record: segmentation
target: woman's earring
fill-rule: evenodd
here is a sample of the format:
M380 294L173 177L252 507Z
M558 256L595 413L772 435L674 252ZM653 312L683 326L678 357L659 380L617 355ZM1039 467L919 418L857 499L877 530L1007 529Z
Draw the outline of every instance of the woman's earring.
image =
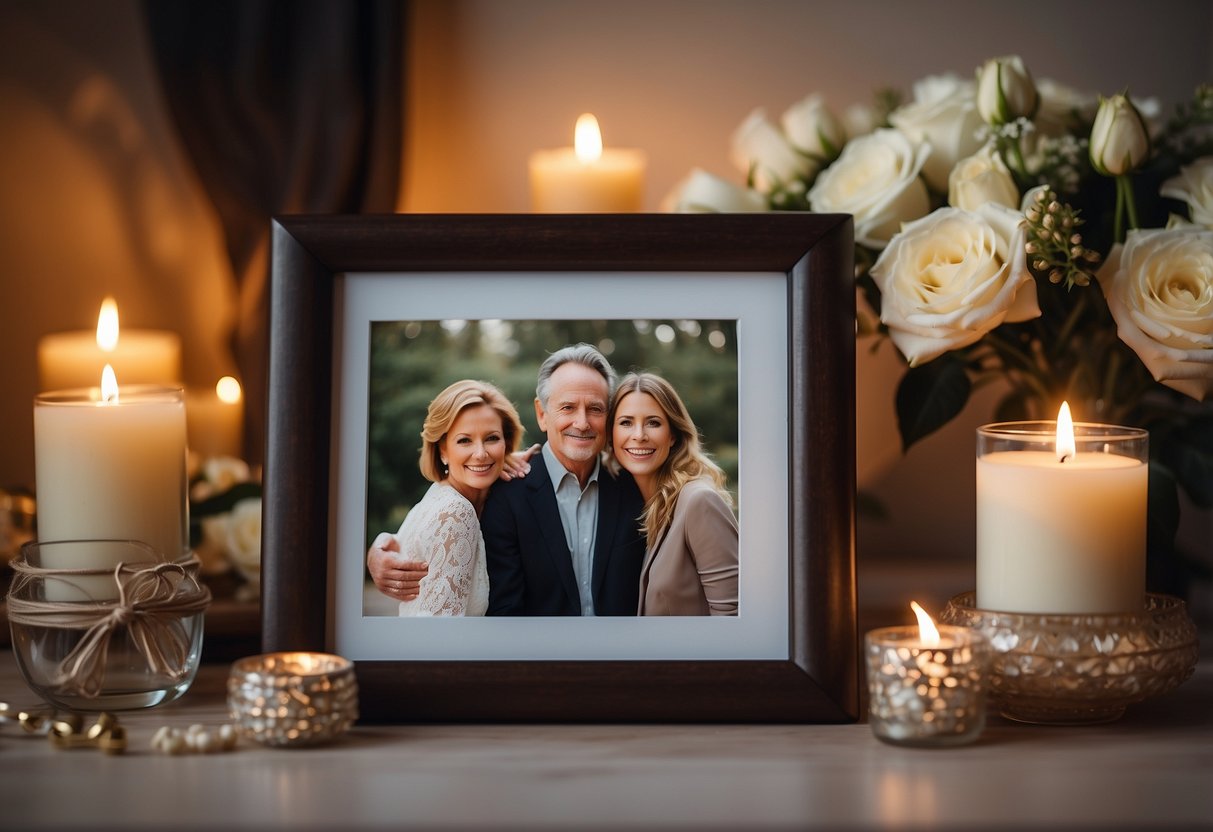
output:
M448 463L446 459L441 459L443 475L446 476L449 474L449 468Z

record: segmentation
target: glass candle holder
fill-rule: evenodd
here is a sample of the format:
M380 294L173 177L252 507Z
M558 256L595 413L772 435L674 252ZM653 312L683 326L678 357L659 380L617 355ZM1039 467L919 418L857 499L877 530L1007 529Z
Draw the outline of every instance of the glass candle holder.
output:
M1091 615L1029 614L978 609L973 591L954 596L943 610L942 621L980 633L991 646L990 700L1005 718L1039 724L1077 725L1107 722L1119 719L1129 705L1167 693L1192 676L1200 654L1197 628L1181 599L1149 592L1141 610L1129 613Z
M345 733L358 718L358 692L353 663L343 657L324 653L300 652L283 652L253 656L238 660L232 666L228 681L228 705L230 714L242 736L270 746L300 746L328 742Z
M989 659L988 647L981 636L963 628L939 626L940 643L932 647L924 644L917 626L901 626L871 630L864 639L869 695L869 722L876 738L892 744L914 746L945 746L966 744L977 739L985 725L986 695L986 677Z
M986 425L978 429L976 472L976 546L977 602L981 608L1025 613L1076 614L1140 611L1144 602L1148 463L1148 433L1136 428L1083 423L1073 424L1073 446L1066 445L1064 422L1060 439L1057 422L1021 422Z
M91 711L128 710L155 706L177 699L192 685L201 655L204 612L210 601L210 591L199 582L197 558L169 561L146 544L127 540L28 542L13 563L14 577L7 599L14 654L27 684L42 697L63 709ZM90 563L113 558L115 566L103 568L62 568L61 563Z

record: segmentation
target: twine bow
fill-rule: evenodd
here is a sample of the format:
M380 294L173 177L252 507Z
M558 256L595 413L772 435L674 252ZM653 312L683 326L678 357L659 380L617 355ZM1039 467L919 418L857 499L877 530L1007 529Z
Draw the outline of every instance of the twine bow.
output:
M21 557L11 563L16 575L8 600L10 621L24 625L63 630L85 630L84 634L51 675L53 684L63 692L93 699L103 690L110 642L116 630L124 626L132 642L146 660L149 671L177 682L186 676L192 636L183 619L206 610L212 593L196 579L201 562L192 555L188 560L150 565L120 563L112 570L68 569L45 569L32 566ZM21 597L21 590L33 580L111 574L119 591L116 602L63 602L32 600Z

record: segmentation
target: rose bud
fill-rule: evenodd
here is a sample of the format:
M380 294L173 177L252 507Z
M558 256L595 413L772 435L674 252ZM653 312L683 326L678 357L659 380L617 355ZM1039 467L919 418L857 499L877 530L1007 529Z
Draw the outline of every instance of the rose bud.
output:
M1119 176L1133 171L1147 159L1150 153L1150 141L1147 126L1141 114L1126 95L1120 94L1101 100L1090 137L1090 160L1096 171L1104 175Z
M989 60L978 70L977 108L985 123L993 125L1005 124L1022 117L1031 118L1035 115L1040 99L1035 83L1019 56L1009 56Z

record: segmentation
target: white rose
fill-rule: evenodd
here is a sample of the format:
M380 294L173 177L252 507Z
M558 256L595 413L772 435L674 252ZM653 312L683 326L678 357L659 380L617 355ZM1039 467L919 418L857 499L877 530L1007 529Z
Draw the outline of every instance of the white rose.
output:
M1160 192L1162 196L1184 202L1188 205L1191 220L1194 224L1213 229L1213 157L1201 157L1190 165L1182 167L1179 174L1163 183Z
M913 367L921 365L948 351L969 345L1004 322L1019 322L1039 316L1035 286L1025 259L1023 216L1016 211L988 202L973 212L947 206L905 226L880 256L870 272L881 291L881 320L889 327L892 340Z
M227 549L230 558L242 575L253 581L260 573L261 553L262 505L261 498L254 497L241 500L234 505L227 517L226 531Z
M875 109L871 105L859 104L853 104L844 111L842 118L844 131L847 136L852 138L870 133L878 128L880 120Z
M193 551L200 561L203 574L222 574L232 567L226 553L227 539L227 515L213 515L200 518L201 538Z
M751 213L767 211L766 199L755 190L739 186L696 167L681 183L680 182L662 204L665 211L680 213Z
M795 149L781 131L767 120L763 109L756 109L745 119L732 136L732 161L747 176L753 175L754 186L762 193L768 193L777 186L810 175L816 167L812 160Z
M1005 163L992 145L987 144L977 153L957 163L949 176L948 191L948 201L951 206L973 211L987 202L994 202L1014 209L1021 203L1018 189Z
M853 215L856 242L872 248L884 248L903 223L924 216L930 209L927 190L919 175L929 149L924 145L915 145L903 134L896 130L882 129L849 142L838 159L821 173L809 193L809 202L813 211L823 213L849 213Z
M983 143L978 134L984 124L976 106L976 84L953 76L931 76L914 84L914 101L892 112L889 117L890 123L915 141L928 143L931 151L923 169L927 183L936 191L946 192L948 175L958 161L976 152Z
M841 123L827 107L821 94L813 94L788 108L781 117L781 124L784 132L791 144L802 152L823 160L832 159L838 155L846 140L846 134Z
M249 481L250 477L250 470L247 463L237 458L220 456L206 459L202 466L202 471L205 482L209 485L213 494L220 494L241 483Z
M1130 230L1125 243L1114 247L1097 277L1117 325L1120 338L1131 347L1157 381L1200 401L1213 397L1213 231L1199 227L1179 227L1172 229Z
M1092 120L1098 105L1098 98L1095 94L1082 92L1047 78L1042 78L1036 83L1040 98L1040 105L1033 121L1038 132L1046 136L1057 137L1073 132L1077 126L1088 123Z

